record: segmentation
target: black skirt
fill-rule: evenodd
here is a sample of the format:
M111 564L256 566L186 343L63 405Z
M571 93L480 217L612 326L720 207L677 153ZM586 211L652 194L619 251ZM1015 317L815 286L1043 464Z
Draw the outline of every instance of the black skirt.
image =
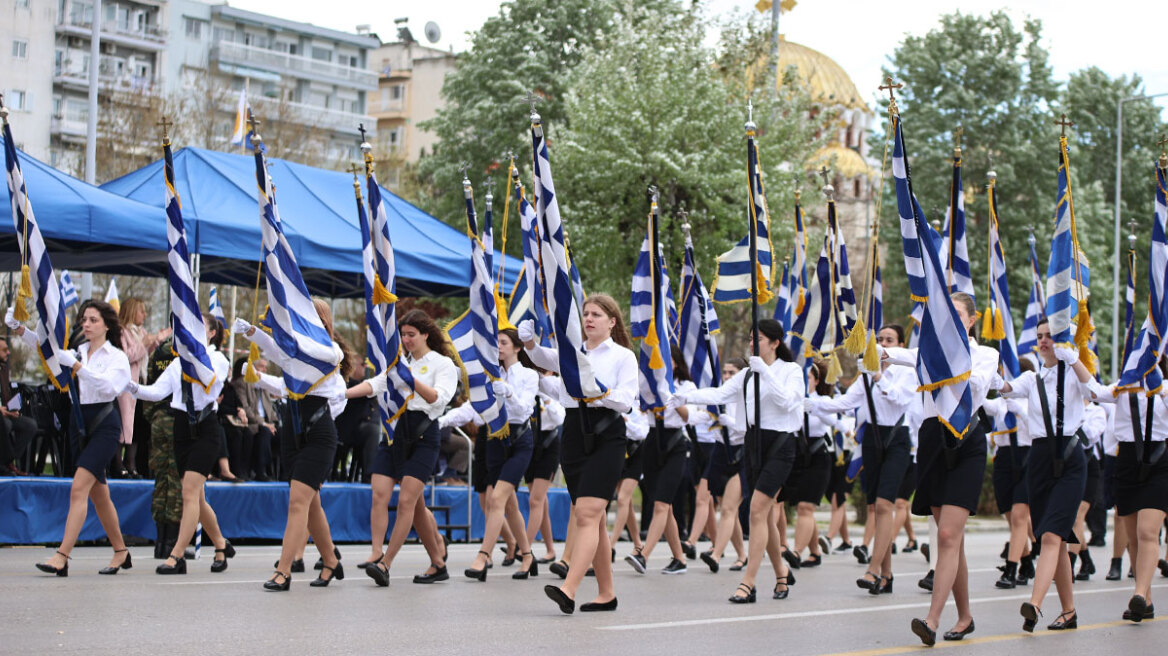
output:
M475 492L479 494L485 493L488 486L488 482L486 460L486 449L488 438L481 430L474 438L472 455L471 470L472 485Z
M1000 513L1008 513L1015 504L1029 504L1028 490L1026 482L1026 466L1030 450L1030 446L1020 446L1012 457L1012 446L1000 446L994 456L992 477L996 502Z
M623 418L615 411L604 408L577 408L566 409L561 456L561 466L572 503L583 497L589 497L612 500L625 462L626 425Z
M627 440L626 447L626 457L622 469L620 480L630 479L640 481L644 472L644 441L631 440Z
M1101 483L1102 473L1101 463L1094 457L1085 453L1087 468L1087 476L1083 494L1082 501L1092 504L1096 501L1098 491Z
M427 415L421 411L406 411L398 421L395 427L393 444L380 443L374 461L371 473L389 477L400 483L407 476L426 482L434 475L440 450L440 429L437 421L430 421L425 429L417 439L413 437L417 429L427 421ZM476 488L478 472L475 472Z
M298 481L315 490L319 489L330 473L334 460L337 441L336 427L328 407L328 399L311 395L285 405L284 424L288 429L283 431L281 450L293 481ZM291 413L295 406L299 406L299 422L302 433L299 437L293 432Z
M912 505L912 512L917 515L931 515L932 508L947 505L965 508L971 515L976 513L986 465L987 446L983 427L975 421L961 441L956 443L951 463L945 452L946 443L952 444L956 441L948 430L934 416L923 421L919 435L917 461L918 475L917 488Z
M514 487L518 486L530 463L533 448L531 427L512 424L510 428L510 434L507 439L493 439L487 442L487 477L489 485L494 485L501 481L509 483Z
M116 401L105 403L85 404L81 405L81 411L87 433L84 445L77 460L77 467L89 471L101 485L107 482L106 471L119 449L122 426L121 414ZM99 424L91 427L90 423L101 413L106 406L112 404L112 408Z
M1118 516L1127 516L1144 509L1154 509L1168 513L1168 454L1163 455L1150 469L1145 480L1140 481L1140 464L1137 459L1135 445L1131 442L1120 442L1116 458L1115 497ZM1164 442L1153 442L1151 446L1153 450Z
M1064 463L1062 476L1056 479L1053 470L1053 439L1043 437L1034 439L1031 447L1026 474L1030 506L1030 513L1034 536L1040 541L1045 533L1053 533L1072 545L1079 543L1073 532L1074 525L1086 483L1087 471L1086 457L1076 438L1072 436L1059 441L1062 449L1069 439L1074 440L1075 446Z
M786 482L794 465L796 449L795 439L793 433L768 430L756 431L748 428L745 443L745 455L746 489L759 492L774 500Z
M846 498L853 486L855 480L848 480L847 473L851 459L851 451L845 451L841 460L837 454L833 456L832 467L827 493L830 502L841 506L846 503Z
M910 460L896 495L897 500L909 500L915 492L917 479L916 464Z
M174 420L174 445L177 468L180 474L191 471L206 477L210 476L217 464L220 453L220 447L225 438L222 427L216 414L212 412L197 424L195 434L192 436L189 413L171 409Z
M785 485L779 495L778 500L793 503L809 503L817 505L821 502L830 482L833 457L825 448L821 447L813 454L803 453L796 435L796 456L795 463ZM824 442L824 437L812 437L809 446Z
M731 456L727 449L726 444L722 442L715 442L713 446L705 475L707 482L708 489L714 497L720 497L724 495L726 485L730 477L737 475L737 467L731 467L729 463ZM729 447L738 454L740 458L742 446L738 445Z
M905 474L912 462L911 455L911 437L907 426L878 426L879 439L873 429L873 425L868 423L862 440L861 449L863 468L861 475L861 486L870 505L876 503L877 499L884 499L894 503L898 496Z
M561 429L558 428L552 431L545 431L537 437L533 447L533 454L525 475L525 481L529 486L535 479L552 480L559 468L561 444Z
M688 449L688 439L683 429L666 428L660 433L655 426L650 430L642 448L644 452L644 466L646 471L652 470L655 474L653 480L652 500L659 503L672 504L682 483Z

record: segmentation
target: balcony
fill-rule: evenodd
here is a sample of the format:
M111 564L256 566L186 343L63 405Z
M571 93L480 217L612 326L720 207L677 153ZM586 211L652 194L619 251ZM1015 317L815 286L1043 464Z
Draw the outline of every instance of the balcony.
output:
M373 116L352 113L296 102L281 102L270 98L252 103L257 117L266 122L278 122L283 121L346 134L356 135L358 124L364 124L369 134L375 134L377 121ZM219 110L233 116L237 107L233 98L231 101L218 103Z
M85 138L87 133L87 120L83 117L76 117L72 116L68 117L54 116L51 121L51 134L70 141Z
M113 24L103 21L101 27L101 37L103 42L111 42L138 49L158 52L166 49L167 31L156 26L149 26L139 29L135 26L131 28ZM86 38L90 38L92 34L92 22L79 17L69 16L63 16L58 23L57 32L61 34Z
M128 74L115 75L102 72L99 76L99 90L104 91L117 91L150 94L162 87L161 81L151 78L139 77ZM59 68L54 70L53 84L80 91L87 91L89 87L89 74L87 70L81 69Z
M333 84L342 84L363 90L372 91L378 87L378 75L374 72L359 68L344 66L314 59L236 43L220 42L212 50L211 59L225 63L272 71L299 78L305 78Z

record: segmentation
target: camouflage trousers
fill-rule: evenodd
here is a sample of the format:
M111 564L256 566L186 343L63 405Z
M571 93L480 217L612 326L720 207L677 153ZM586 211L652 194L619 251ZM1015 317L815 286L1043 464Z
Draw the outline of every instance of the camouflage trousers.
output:
M149 465L155 479L152 503L152 515L155 521L161 523L180 523L182 512L182 488L174 451L174 418L165 407L154 412L150 422L151 430Z

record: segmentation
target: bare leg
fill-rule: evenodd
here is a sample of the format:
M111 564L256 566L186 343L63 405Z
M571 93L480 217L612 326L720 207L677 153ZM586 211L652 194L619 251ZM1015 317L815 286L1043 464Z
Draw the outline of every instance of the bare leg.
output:
M750 505L751 540L749 542L749 560L743 571L742 584L754 588L764 551L770 556L777 576L786 576L786 564L781 558L777 542L777 524L774 516L776 504L772 498L756 490L752 494Z
M870 545L875 534L876 524L876 509L875 504L870 503L867 507L867 515L862 544L866 546Z
M1048 532L1042 535L1041 550L1037 564L1035 577L1032 582L1032 595L1030 601L1034 606L1040 608L1043 600L1056 576L1056 571L1064 566L1069 574L1070 564L1065 542L1058 535Z
M329 524L321 503L319 490L311 498L308 509L307 525L317 549L325 565L330 568L336 567L339 561L335 551L336 547L332 540Z
M703 531L707 526L712 515L713 499L708 486L708 479L702 478L696 488L694 519L687 543L692 546L698 542ZM714 534L710 533L711 540L715 539Z
M394 559L403 545L414 523L418 499L424 491L424 483L420 480L411 476L405 476L400 483L396 517L386 552L381 561L387 568L391 568Z
M738 515L738 508L741 501L741 485L738 476L733 476L727 482L724 492L720 509L719 524L714 542L712 555L715 560L720 560L724 552L727 543L737 534L738 540L737 548L740 558L743 554L740 528L736 528L736 522Z
M932 512L937 519L938 533L938 543L934 551L933 561L935 573L930 608L926 621L929 627L936 630L941 614L958 577L961 561L961 548L963 543L965 523L970 512L962 507L946 505L939 507L933 507Z
M543 511L543 519L540 525L540 531L545 544L548 558L555 558L555 541L550 519L550 503L545 503Z
M780 507L774 516L779 543L780 552L789 548L787 533L787 516L785 504L781 503Z
M1010 538L1007 561L1017 563L1024 555L1025 549L1029 546L1028 533L1029 508L1028 504L1016 503L1012 507L1007 516L1010 526Z
M877 570L883 576L888 577L892 576L891 567L891 544L898 530L894 503L886 499L878 498L876 503L870 509L875 508L875 513L870 512L869 518L874 519L871 523L874 529L874 536L868 573L874 576Z
M1135 552L1135 594L1143 596L1151 606L1151 583L1158 559L1158 542L1160 529L1164 522L1165 513L1155 509L1141 509L1136 514L1125 517L1129 533L1133 533L1137 536Z
M665 533L665 537L673 557L683 563L686 563L686 557L681 545L679 529L676 519L671 510L668 514Z
M640 553L647 561L658 542L664 533L668 517L672 515L672 508L671 504L659 501L655 501L653 505L653 515L648 530L644 546Z
M58 550L47 562L58 569L64 567L67 562L66 556L70 554L83 527L87 514L90 491L97 483L96 479L91 472L83 468L78 468L71 483L69 512L67 516L63 538Z
M489 556L484 556L483 552L489 554L497 540L504 523L506 511L509 502L514 496L514 487L511 483L501 480L494 486L490 494L488 510L481 547L472 564L473 569L480 570L486 567ZM518 547L521 554L529 551L526 533L521 530L517 536L520 541Z
M309 510L313 498L318 492L307 485L297 480L291 480L289 486L289 506L285 532L283 539L280 557L277 564L277 571L287 576L297 551L302 552L308 536L308 524Z
M816 505L806 502L799 502L797 505L797 516L794 542L795 546L794 550L797 556L801 556L803 549L807 548L814 538L815 523L814 514Z
M903 518L903 525L907 540L915 544L916 542L915 532L913 528L911 514L908 499L896 499L896 506L895 510L897 518ZM893 539L896 538L894 533Z
M529 571L535 560L531 544L528 540L524 525L524 520L520 511L516 494L512 491L505 502L505 517L506 523L510 528L511 532L517 539L517 558L521 561L520 565L523 571ZM530 563L526 560L530 558Z
M168 558L176 562L183 558L187 546L191 543L200 519L203 485L206 479L201 474L191 471L185 471L182 476L182 511L177 540Z
M382 557L384 544L389 525L388 507L390 503L396 481L390 477L374 473L371 477L372 500L370 517L371 533L371 551L367 562L378 562Z
M564 554L560 561L570 566L572 558L576 535L577 530L575 517L576 509L576 505L572 504L570 508L569 520L566 532L564 547Z
M968 570L965 552L964 536L962 536L960 548L957 575L952 589L955 604L958 615L957 621L952 630L961 631L968 627L972 621L972 617L969 599Z
M604 518L609 500L593 497L577 498L574 511L574 521L576 528L571 554L572 559L566 579L560 589L569 597L574 599L586 571L590 565L594 568L597 582L600 590L599 601L607 601L614 597L609 541ZM604 558L595 558L602 548Z
M90 499L94 502L95 511L106 533L115 552L110 562L110 566L120 565L129 556L120 554L126 547L120 528L118 515L110 497L108 485L97 483L90 489Z
M547 491L551 481L544 479L534 479L529 486L529 506L528 521L526 531L527 540L530 545L534 545L543 520L547 503ZM554 557L554 549L548 551L548 557Z
M612 531L610 542L614 544L618 542L621 533L628 527L630 538L635 544L639 543L639 534L634 525L628 522L632 514L632 500L633 492L637 484L637 479L625 478L620 481L617 490L617 498L616 519Z

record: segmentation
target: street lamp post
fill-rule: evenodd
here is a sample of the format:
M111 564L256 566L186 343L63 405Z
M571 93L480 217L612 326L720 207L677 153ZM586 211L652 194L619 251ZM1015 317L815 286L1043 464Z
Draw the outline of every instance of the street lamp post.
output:
M1168 92L1163 93L1140 95L1120 99L1118 104L1117 121L1116 176L1114 204L1114 237L1113 278L1112 315L1112 338L1111 367L1112 379L1118 378L1119 373L1119 303L1120 273L1121 227L1122 157L1123 135L1123 106L1125 102L1168 96Z

